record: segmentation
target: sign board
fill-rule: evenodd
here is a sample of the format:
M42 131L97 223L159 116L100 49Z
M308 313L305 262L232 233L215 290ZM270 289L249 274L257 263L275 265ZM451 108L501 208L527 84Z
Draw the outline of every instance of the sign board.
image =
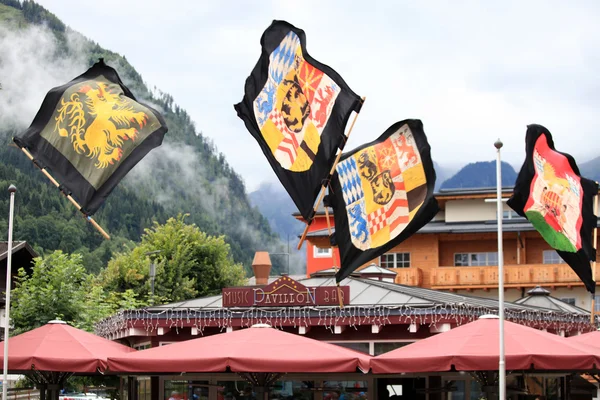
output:
M338 287L334 286L307 287L285 275L265 287L242 287L226 288L222 289L222 303L223 307L251 307L255 306L270 307L303 306L339 306ZM349 286L343 286L339 288L342 295L342 303L348 306L350 298L350 290Z

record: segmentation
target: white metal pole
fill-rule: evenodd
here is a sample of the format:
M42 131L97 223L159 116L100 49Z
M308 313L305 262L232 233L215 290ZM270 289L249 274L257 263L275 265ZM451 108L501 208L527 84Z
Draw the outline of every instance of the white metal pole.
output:
M502 223L503 213L502 190L501 157L500 150L504 144L498 139L494 144L497 150L496 172L497 186L497 215L498 237L498 280L499 324L499 400L506 400L506 382L505 359L504 324L504 279L503 256L503 234Z
M6 296L4 326L4 350L2 391L3 393L2 400L8 400L7 393L8 385L7 381L8 367L8 352L9 344L8 340L9 336L10 312L10 306L11 276L12 252L13 232L14 199L14 196L17 189L14 185L10 185L8 189L10 195L9 218L8 240L7 257L6 280Z

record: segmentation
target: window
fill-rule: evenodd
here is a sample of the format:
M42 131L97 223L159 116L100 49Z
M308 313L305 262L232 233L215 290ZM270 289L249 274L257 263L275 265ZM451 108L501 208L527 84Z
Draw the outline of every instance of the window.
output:
M330 248L322 248L315 246L314 247L314 257L316 258L323 257L321 258L328 257L332 257L332 249Z
M145 343L141 343L133 345L133 348L137 350L142 350L146 349L151 348L151 342L143 342Z
M370 346L369 342L330 342L330 343L346 348L361 352L367 354L371 353L370 352Z
M576 299L574 298L560 298L560 300L570 305L576 306Z
M410 344L415 342L410 342L406 341L408 342L375 342L374 345L374 355L377 356L396 349Z
M410 253L387 253L380 256L380 266L383 268L410 268Z
M565 262L558 254L555 250L544 250L543 253L543 263L546 264L558 264L565 263Z
M515 211L511 210L504 210L503 213L503 219L508 219L519 218L520 216Z
M137 400L151 400L151 378L148 376L138 376L135 381L137 394Z
M454 260L454 266L494 266L498 265L498 252L482 252L480 253L455 253Z

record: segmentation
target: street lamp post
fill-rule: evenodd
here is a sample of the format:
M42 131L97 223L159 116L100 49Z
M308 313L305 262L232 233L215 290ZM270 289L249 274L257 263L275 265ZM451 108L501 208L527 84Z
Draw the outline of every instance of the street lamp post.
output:
M151 259L150 269L149 270L150 282L151 296L150 301L150 305L153 306L154 304L154 291L155 283L156 269L156 265L154 261L154 259ZM154 251L146 252L145 255L148 256L158 254L163 250L156 250Z
M10 198L9 217L7 259L6 280L6 294L4 326L4 349L2 391L3 395L2 399L7 400L7 392L8 386L7 382L8 366L9 331L10 317L10 297L12 278L11 280L12 259L13 227L14 205L14 197L17 189L14 185L10 185L8 189Z
M289 276L290 272L290 252L289 239L289 235L288 233L287 240L287 252L271 253L268 254L271 255L283 255L287 256L287 273Z

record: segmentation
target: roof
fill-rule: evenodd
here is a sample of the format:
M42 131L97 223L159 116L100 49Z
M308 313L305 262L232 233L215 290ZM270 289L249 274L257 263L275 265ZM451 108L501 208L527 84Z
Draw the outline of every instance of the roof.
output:
M458 222L432 221L427 224L417 232L422 234L435 233L480 233L497 232L498 227L495 219L488 221L480 221ZM531 223L527 219L520 217L502 220L503 232L513 232L534 231L535 229ZM308 233L307 238L322 237L328 237L329 233L328 229L320 229ZM335 232L334 226L331 233Z
M491 220L487 221L452 222L450 223L443 221L431 221L419 230L417 233L425 234L446 233L496 233L498 228L496 220ZM516 232L535 231L533 225L526 219L522 217L514 217L511 219L503 219L502 224L503 232ZM326 227L325 229L316 230L308 233L306 238L329 237L329 231ZM332 225L332 234L336 231ZM600 227L600 218L598 221L598 227Z
M444 199L444 197L464 196L473 195L492 195L496 193L496 188L495 187L491 188L461 188L439 189L439 191L434 194L435 198ZM314 215L322 216L326 214L324 207L322 203L320 203ZM506 187L501 189L504 195L513 193L513 187ZM301 214L297 211L291 214L297 218L301 218ZM333 215L333 210L329 208L330 215Z
M351 276L341 281L340 285L349 287L349 303L343 307L327 305L255 307L251 306L222 308L222 295L212 296L141 309L121 311L99 322L96 326L96 334L106 337L120 338L131 334L127 328L138 327L153 330L160 326L177 327L191 326L201 331L207 327L230 327L234 318L243 328L266 321L274 327L320 325L331 329L339 324L353 326L372 324L382 325L415 321L421 324L434 324L454 321L459 325L481 315L498 313L498 300L434 290ZM537 327L586 331L591 328L589 315L564 311L556 308L549 309L533 305L504 302L506 320ZM336 285L334 276L314 276L298 281L308 287L331 287Z
M433 307L444 305L469 305L473 307L498 308L498 302L492 299L445 292L435 290L409 286L363 278L350 277L343 280L340 285L350 287L350 306L378 306L382 305L398 307L403 306ZM148 308L148 311L162 311L166 309L193 309L206 308L213 309L222 307L222 295L217 295L157 306ZM335 276L314 276L310 278L298 279L299 282L308 287L331 286L336 286ZM539 307L534 307L524 304L517 304L506 302L505 307L516 311L535 310L539 311Z
M439 191L433 194L436 197L452 196L469 195L495 194L497 189L496 187L483 187L481 188L457 188L439 189ZM514 188L512 187L504 187L501 189L503 194L512 193Z
M256 284L256 278L257 277L253 276L248 278L246 282L246 286L255 286ZM302 274L304 275L286 275L293 279L298 281L298 280L306 278L306 275ZM269 284L275 281L280 278L282 277L278 275L279 276L270 276L269 275L267 284Z
M357 272L362 275L363 274L375 274L386 275L395 276L398 274L397 273L388 269L380 267L374 263L373 263L368 266L358 271Z
M25 240L20 242L13 242L12 253L13 254L22 250L29 252L32 258L38 257L38 255L29 244ZM6 259L8 255L8 243L8 241L0 242L0 261Z
M542 308L550 309L556 311L564 312L583 315L589 315L590 312L582 308L567 303L550 295L549 291L539 286L527 292L529 295L515 301L514 303Z

